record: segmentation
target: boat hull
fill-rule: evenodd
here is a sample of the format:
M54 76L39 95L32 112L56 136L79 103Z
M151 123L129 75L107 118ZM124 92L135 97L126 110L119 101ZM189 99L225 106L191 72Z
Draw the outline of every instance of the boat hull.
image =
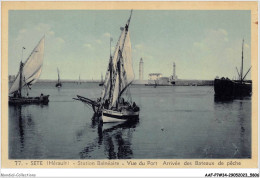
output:
M62 87L62 84L61 83L57 83L56 86L58 88Z
M215 79L214 82L214 86L215 96L218 97L236 97L251 96L252 90L252 83L249 83L245 82L241 83L240 81L236 81L222 78L223 79Z
M139 111L117 111L105 109L102 112L102 119L103 123L114 122L118 122L133 121L137 119L138 119L139 115Z
M13 105L18 104L48 104L49 100L49 95L45 95L41 97L9 97L9 104Z

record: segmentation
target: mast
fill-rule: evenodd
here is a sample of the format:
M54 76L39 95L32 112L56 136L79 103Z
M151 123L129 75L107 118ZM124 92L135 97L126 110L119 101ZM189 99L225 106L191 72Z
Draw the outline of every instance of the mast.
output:
M22 83L23 77L22 79L23 67L23 62L22 64L23 56L23 50L27 48L23 47L22 48L22 53L20 65L20 74L19 89L19 95L17 96L22 97L22 86L23 88Z
M27 86L31 85L37 81L40 76L42 70L44 51L44 38L42 38L35 47L32 51L27 59L23 63L23 51L25 48L26 47L22 47L22 55L19 68L18 73L15 80L10 88L9 93L10 94L17 92L18 95L22 95L22 89L26 84Z
M117 63L117 67L119 78L119 94L121 91L121 82L122 84L121 77L121 62L122 54L120 48L119 51L119 59ZM117 99L117 103L119 103L120 95Z
M112 61L112 56L110 55L109 69L110 75L110 85L109 94L109 98L111 98L112 93L112 89L113 79L112 77L113 71L112 72L113 68L112 64L113 66Z
M123 31L122 32L119 38L115 52L110 64L112 69L111 71L110 69L110 74L112 74L110 78L110 90L109 97L110 107L116 104L116 106L120 97L121 90L125 90L124 89L122 85L122 75L126 78L125 74L124 67L123 53L125 49L124 49L129 27L132 14L132 10L129 18L124 28L119 28ZM114 93L115 89L117 90L116 93ZM116 57L115 59L115 55L116 53Z
M236 67L237 72L238 74L238 78L241 78L239 72L238 73L238 68Z
M242 58L241 67L240 78L241 82L240 80L241 84L243 80L243 48L244 44L244 40L243 38L242 47Z
M123 52L124 46L125 45L125 41L128 31L129 27L132 14L132 11L134 10L131 10L129 19L128 20L126 25L125 26L125 34L124 38L123 45L121 48L122 50L121 51L121 55Z
M20 65L20 75L19 88L19 92L18 96L21 97L22 97L22 92L21 94L22 90L22 78L23 68L23 64L21 60Z
M118 52L119 54L119 59L118 57L117 67L119 78L119 95L117 99L117 104L119 101L121 96L120 92L121 94L121 85L122 81L121 76L121 65L124 65L123 61L122 59L122 64L121 64L121 60L123 57L122 55L123 53L125 42L127 35L129 27L132 14L132 11L134 10L131 10L129 19L128 20L126 25L125 26L125 33L123 43L120 51L120 47Z
M57 67L58 77L58 83L60 83L60 78L59 73L59 69Z

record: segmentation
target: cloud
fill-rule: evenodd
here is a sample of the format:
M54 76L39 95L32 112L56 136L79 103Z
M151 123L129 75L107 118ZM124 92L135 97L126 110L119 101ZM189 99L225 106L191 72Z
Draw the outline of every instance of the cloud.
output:
M27 29L23 29L19 30L19 33L22 34L27 32Z
M89 49L94 49L92 45L88 43L83 44L83 47L85 47Z
M54 35L56 33L53 31L48 31L47 34L50 35Z
M102 35L105 37L111 37L111 34L107 32Z
M144 49L144 45L142 44L139 44L135 45L135 48L138 50L143 50Z
M205 34L204 38L199 41L193 42L193 52L195 53L199 51L197 50L201 50L202 54L216 53L221 53L227 46L228 38L228 34L226 30L222 29L209 29L205 31Z
M244 44L245 48L250 48L250 46L246 43Z
M25 28L18 30L18 32L10 42L11 46L12 45L10 49L9 56L10 61L17 61L17 59L21 59L22 56L23 60L25 60L30 54L33 49L42 37L45 35L45 57L50 56L52 56L56 54L59 54L61 49L63 49L65 44L65 40L61 37L56 35L51 25L42 23L39 23L33 26L28 26L28 28ZM23 58L21 52L22 47L23 47L27 48L23 51Z
M54 39L56 40L55 41L58 43L63 43L61 44L65 43L65 40L63 38L59 37Z
M226 36L228 35L227 31L223 29L218 29L218 31Z
M228 32L224 29L218 28L220 29L209 29L204 32L204 36L201 40L193 42L192 47L188 52L185 57L191 60L186 60L192 62L193 69L192 70L194 74L195 78L213 78L217 75L221 75L227 77L234 77L236 74L235 67L241 65L241 45L242 41L236 40L229 41L229 37ZM244 50L244 56L250 59L248 50ZM245 44L245 48L248 48L249 46ZM202 68L204 70L196 70Z
M94 41L98 44L102 44L102 41L98 39Z

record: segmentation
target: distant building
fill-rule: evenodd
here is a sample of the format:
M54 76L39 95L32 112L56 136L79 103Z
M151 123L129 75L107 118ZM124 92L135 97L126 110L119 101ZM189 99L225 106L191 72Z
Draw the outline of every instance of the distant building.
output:
M162 76L162 74L160 73L150 73L148 77L148 84L156 84L154 83L158 84L159 80Z
M149 80L157 80L162 77L162 74L160 73L150 73L149 76Z
M158 81L158 84L161 85L169 85L170 84L169 81L169 77L160 77Z
M143 68L143 60L141 57L139 64L139 80L143 80L143 71L144 73Z

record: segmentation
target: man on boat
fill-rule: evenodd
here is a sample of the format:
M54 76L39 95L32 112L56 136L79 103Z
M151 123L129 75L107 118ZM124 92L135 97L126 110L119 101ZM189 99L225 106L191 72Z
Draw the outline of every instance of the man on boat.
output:
M19 91L15 91L13 94L13 97L16 98L21 97L21 94L20 96Z
M104 104L104 108L107 109L108 109L109 105L109 103L108 99L106 99Z
M40 97L40 101L43 101L43 93L41 93Z

